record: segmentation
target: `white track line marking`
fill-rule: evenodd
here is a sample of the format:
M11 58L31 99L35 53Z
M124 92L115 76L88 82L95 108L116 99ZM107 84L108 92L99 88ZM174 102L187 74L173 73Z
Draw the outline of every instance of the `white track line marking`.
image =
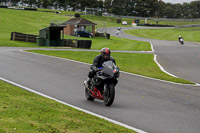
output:
M121 71L119 72L126 73L127 74L136 76L145 78L159 81L173 84L180 85L195 86L200 86L200 84L196 83L195 85L189 84L176 83L174 82L163 80L158 79L145 76L140 75L127 72L123 71ZM39 55L50 57L58 59L65 60L78 63L89 65L90 65L92 64L82 62L69 59L59 57L47 55L43 54L35 53L27 51L19 50L22 52L34 54Z
M165 70L164 69L158 62L157 59L157 55L154 55L154 60L161 70L165 73L173 77L178 77L170 73Z
M157 59L157 55L154 54L154 60L158 66L159 66L160 70L169 75L173 77L179 78L178 77L168 72L158 63ZM150 42L152 51L154 52L153 44Z
M170 73L165 70L164 69L158 62L157 59L157 55L154 54L154 60L161 70L162 71L167 74L174 77L178 77ZM153 44L150 42L151 48L154 53L154 51Z
M62 101L49 96L42 93L36 91L27 87L23 86L11 81L4 78L0 77L0 80L4 81L10 84L14 85L23 89L31 92L36 94L47 98L55 101L68 106L78 110L86 113L100 118L106 120L110 122L124 127L137 132L140 133L148 133L146 132L141 130L130 126L117 121L111 119L97 114L81 108L77 107Z
M153 47L153 44L150 42L149 42L151 46L152 52L156 52L155 51Z

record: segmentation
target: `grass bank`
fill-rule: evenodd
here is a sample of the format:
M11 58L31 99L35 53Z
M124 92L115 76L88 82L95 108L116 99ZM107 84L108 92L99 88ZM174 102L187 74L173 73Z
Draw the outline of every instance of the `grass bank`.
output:
M11 32L19 32L29 34L39 35L39 30L49 26L50 22L52 19L52 18L56 20L68 20L69 18L70 17L66 17L52 13L41 12L33 11L26 11L10 9L4 9L0 8L0 46L13 46L18 47L16 46L25 47L33 47L38 46L34 43L30 43L18 41L12 41L10 40L11 34Z
M133 131L125 128L96 117L77 110L57 102L40 96L22 89L4 82L0 80L0 126L1 124L0 131L2 133L30 133L34 132L53 133L63 133L67 132L74 133L91 133L98 132L111 133L109 132L116 133L123 132L132 133L136 133Z
M131 35L132 35L148 38L154 39L165 40L178 41L178 36L181 35L184 39L186 41L196 42L200 42L200 27L193 27L189 28L181 28L165 29L148 29L132 30L128 30L124 32Z
M175 82L178 83L191 84L195 84L191 82L183 79L173 77L161 71L160 69L154 61L154 59L153 61L154 55L152 54L143 54L123 53L116 53L112 52L112 56L116 59L117 65L120 69L120 70L124 71L141 75L151 77L158 79ZM42 50L29 50L27 51L43 54L48 55L70 59L79 61L92 64L94 57L100 53L96 52L89 52L69 51L54 51Z
M112 50L119 50L136 51L151 51L151 47L150 43L146 42L133 40L121 38L115 37L113 36L109 39L108 39L101 37L87 38L79 37L79 40L92 40L92 44L91 49L94 50L99 50L104 47L108 47ZM66 39L75 39L75 37L71 36L65 36Z
M11 32L20 32L28 34L33 34L37 35L39 34L39 30L49 26L49 25L52 20L55 21L66 21L72 18L69 16L64 16L67 15L74 15L75 12L68 12L64 11L61 13L65 15L61 15L54 13L35 11L28 11L9 9L4 9L0 8L0 46L4 46L25 47L38 47L36 43L30 43L18 41L12 41L10 40ZM141 35L139 36L148 37L156 37L156 34L160 39L160 35L164 37L161 39L172 39L176 40L178 35L181 33L181 34L185 39L186 40L197 40L198 43L199 41L199 36L198 38L199 30L198 32L196 28L188 31L189 33L185 33L184 30L179 29L174 37L172 36L175 31L170 31L166 30L158 31L158 32L154 30L139 30L138 29L136 33L133 32L135 31L125 31L131 34L137 34L141 33ZM117 39L111 36L111 40L107 40L107 41L99 38L93 39L93 44L92 49L100 49L101 45L103 48L104 46L108 47L112 45L115 50L121 49L122 50L134 50L130 44L140 44L136 47L140 46L141 42L135 41L128 41L124 39ZM109 17L97 16L89 15L83 16L82 14L82 18L83 17L97 23L97 24L96 28L100 28L105 26L108 27L121 27L125 25L117 24L116 22L117 18ZM191 24L195 22L179 22L173 21L170 24L174 25ZM121 20L125 20L129 22L130 23L132 23L133 19L125 19L125 18ZM161 21L163 22L159 22L159 24L166 24L169 22L165 21ZM154 23L154 21L147 21L150 23ZM143 23L143 19L139 22ZM190 33L192 31L196 31L192 33ZM100 41L98 43L98 40L102 40ZM146 50L150 50L148 49L143 49ZM47 10L45 9L45 11L49 11ZM132 25L128 25L126 26L130 26ZM84 38L80 38L78 39L82 39ZM67 39L67 37L64 38Z
M112 36L111 39L107 39L98 37L93 39L92 42L93 43L91 49L101 49L103 47L108 47L113 50L120 50L137 51L151 51L151 47L150 43L141 41L137 41L133 40L120 38Z
M49 24L52 19L55 20L67 21L70 17L53 13L43 12L30 11L26 11L10 9L0 9L0 46L4 46L23 47L38 47L36 43L30 43L18 41L12 41L10 40L11 32L20 32L28 34L33 34L37 35L39 34L39 30L49 26ZM91 39L92 41L92 48L90 49L100 49L103 47L108 47L114 50L133 50L137 51L144 50L151 50L149 43L145 42L131 40L118 38L116 37L111 37L111 39L107 39L100 37L96 37ZM70 36L65 36L65 39L75 38L76 37ZM88 40L90 38L77 38L80 39L86 39Z
M106 26L107 27L130 27L132 26L132 22L136 19L130 18L120 18L122 23L122 21L127 21L128 24L126 25L121 25L121 23L119 24L116 23L118 18L110 17L102 16L86 15L87 16L82 16L85 18L91 20L96 20L94 21L98 24L98 28ZM172 25L176 26L181 25L198 24L199 24L199 21L190 21L192 22L186 21L169 21L165 20L163 21L159 20L158 23L158 24L163 25ZM147 24L157 24L157 21L155 20L147 20ZM145 24L145 20L140 19L140 24Z

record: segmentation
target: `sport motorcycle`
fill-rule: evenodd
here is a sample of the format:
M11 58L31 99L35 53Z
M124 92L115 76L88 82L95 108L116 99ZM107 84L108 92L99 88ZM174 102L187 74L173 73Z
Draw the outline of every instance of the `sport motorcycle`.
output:
M103 100L105 106L111 106L114 100L115 96L115 86L117 85L119 76L120 75L119 68L111 61L107 61L102 64L102 68L98 68L101 70L95 73L97 74L92 79L89 84L89 86L88 87L85 83L85 95L87 100L94 101L94 99L96 99Z

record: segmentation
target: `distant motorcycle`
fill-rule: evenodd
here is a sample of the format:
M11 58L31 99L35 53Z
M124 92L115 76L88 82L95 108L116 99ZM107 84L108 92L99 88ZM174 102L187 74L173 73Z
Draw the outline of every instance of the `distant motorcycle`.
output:
M179 41L182 45L184 45L184 41L182 37Z
M105 106L111 106L114 100L115 96L115 87L118 82L119 74L119 68L111 61L107 61L102 64L103 67L98 69L102 69L101 70L97 72L93 79L91 80L89 88L88 86L87 88L86 84L84 84L85 86L85 93L86 99L92 101L95 99L103 100Z

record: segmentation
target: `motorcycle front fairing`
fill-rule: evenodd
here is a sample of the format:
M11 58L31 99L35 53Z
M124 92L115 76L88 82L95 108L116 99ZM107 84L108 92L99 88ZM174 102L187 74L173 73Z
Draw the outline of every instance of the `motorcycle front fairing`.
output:
M88 87L85 82L85 95L87 99L88 100L92 101L95 99L99 99L104 101L105 106L111 106L114 100L115 94L115 87L118 81L119 73L119 68L111 61L107 61L102 64L102 70L98 71L94 77L90 82L89 87Z
M115 85L116 85L118 81L117 80L118 76L119 78L119 69L112 61L108 61L106 62L105 62L101 65L103 66L101 71L97 72L96 76L95 77L95 85L98 86L103 82L107 83L108 82L113 82L114 84Z

